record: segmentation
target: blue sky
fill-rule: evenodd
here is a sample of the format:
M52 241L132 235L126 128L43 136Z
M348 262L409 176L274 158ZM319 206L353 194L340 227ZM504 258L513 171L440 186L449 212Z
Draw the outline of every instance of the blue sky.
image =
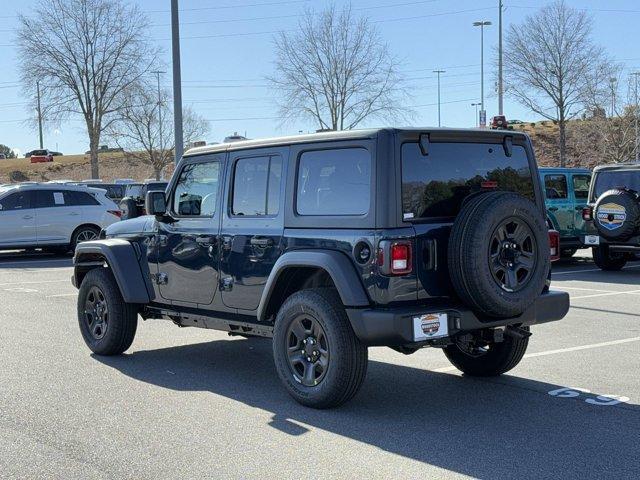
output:
M212 123L207 141L218 141L235 131L253 138L293 133L315 129L315 125L302 122L280 126L273 100L275 93L266 88L264 76L272 73L274 56L271 32L294 29L298 18L306 6L320 9L331 2L327 0L288 1L284 0L181 0L182 73L184 106L188 105ZM497 0L351 0L352 5L357 14L367 15L378 28L394 54L402 60L402 69L409 81L414 96L407 102L418 112L412 125L427 126L437 125L437 88L433 69L446 69L442 77L442 122L445 127L473 127L475 113L471 103L480 100L480 64L479 30L471 25L475 20L490 20L495 24L485 29L485 101L488 118L497 113L497 99L495 95L493 57L497 42ZM17 13L29 13L35 0L16 2L0 0L0 100L0 142L23 152L37 147L37 130L26 120L36 114L26 109L28 100L17 85L19 65L12 26ZM640 5L637 0L568 0L569 5L588 10L594 17L594 40L606 48L612 57L624 64L627 72L640 69L640 53L637 40L637 25L640 20ZM68 153L80 153L88 149L88 139L81 120L76 119L61 125L46 125L45 147ZM164 62L170 71L170 0L138 0L133 2L146 12L153 25L149 32L150 38L164 48ZM519 22L546 2L531 0L503 0L506 7L504 15L505 26ZM505 113L510 119L533 120L538 118L507 97L505 101ZM167 74L163 82L170 87L170 78ZM338 6L345 2L335 0Z

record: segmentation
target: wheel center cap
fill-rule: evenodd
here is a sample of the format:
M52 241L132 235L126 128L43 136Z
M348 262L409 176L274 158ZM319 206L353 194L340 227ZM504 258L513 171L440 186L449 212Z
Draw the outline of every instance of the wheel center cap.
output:
M311 336L306 338L303 342L304 346L305 355L315 361L318 354L318 349L317 340Z

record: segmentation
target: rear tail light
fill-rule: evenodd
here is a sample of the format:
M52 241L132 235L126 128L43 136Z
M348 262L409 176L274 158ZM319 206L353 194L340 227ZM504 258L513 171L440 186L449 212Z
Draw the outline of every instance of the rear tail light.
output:
M390 273L393 275L404 275L410 273L412 270L412 247L410 242L405 241L392 242L390 248Z
M107 212L119 218L123 217L122 216L122 211L120 210L107 210Z
M582 216L585 221L589 221L593 220L593 208L590 206L584 206L582 210Z
M556 261L560 259L560 239L559 232L555 230L549 230L550 258L552 262Z

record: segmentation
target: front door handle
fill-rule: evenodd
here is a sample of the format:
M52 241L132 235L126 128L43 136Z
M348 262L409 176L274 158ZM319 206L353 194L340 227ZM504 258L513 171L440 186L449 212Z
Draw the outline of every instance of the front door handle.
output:
M250 244L253 246L265 247L272 246L274 241L270 238L266 237L252 237L250 240Z
M77 216L81 214L77 212L76 212L72 212L68 215L73 216Z
M29 214L25 215L21 218L26 219L32 219L33 217L33 215L27 215Z

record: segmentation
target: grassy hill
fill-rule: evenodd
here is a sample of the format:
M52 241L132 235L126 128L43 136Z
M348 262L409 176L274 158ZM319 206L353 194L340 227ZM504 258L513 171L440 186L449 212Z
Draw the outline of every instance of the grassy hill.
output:
M73 180L82 180L91 178L89 155L67 155L54 157L54 162L31 164L29 158L6 159L0 160L0 183L8 183L13 180L22 181L42 181L68 179ZM153 177L153 171L151 167L123 153L104 153L99 155L100 167L100 175L106 182L116 178L132 178L136 180L142 180Z

